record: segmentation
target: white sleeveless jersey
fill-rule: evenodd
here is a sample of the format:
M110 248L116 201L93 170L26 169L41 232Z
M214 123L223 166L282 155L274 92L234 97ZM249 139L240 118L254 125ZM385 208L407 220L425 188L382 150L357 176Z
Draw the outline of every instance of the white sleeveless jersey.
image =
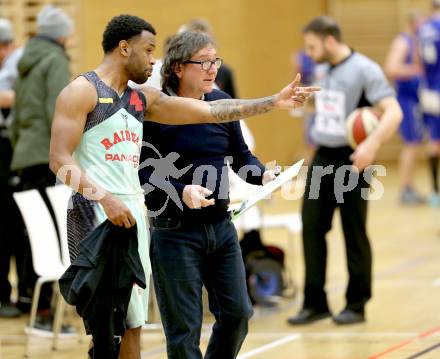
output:
M81 141L74 152L73 156L88 177L107 191L114 194L132 195L142 193L138 175L139 160L142 143L142 128L146 103L145 96L140 92L128 87L121 97L101 80L95 72L89 72L82 75L95 86L98 96L96 107L88 115Z

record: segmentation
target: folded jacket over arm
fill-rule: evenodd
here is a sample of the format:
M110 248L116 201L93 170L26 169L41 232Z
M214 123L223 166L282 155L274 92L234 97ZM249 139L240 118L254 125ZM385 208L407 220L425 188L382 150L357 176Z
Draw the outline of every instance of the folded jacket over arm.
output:
M79 315L83 318L87 332L93 336L93 349L91 354L93 359L105 359L118 358L120 341L126 329L125 323L130 296L134 284L146 289L146 280L141 261L139 256L136 226L129 229L116 226L106 220L79 244L80 253L63 275L59 280L60 290L67 303L75 306Z

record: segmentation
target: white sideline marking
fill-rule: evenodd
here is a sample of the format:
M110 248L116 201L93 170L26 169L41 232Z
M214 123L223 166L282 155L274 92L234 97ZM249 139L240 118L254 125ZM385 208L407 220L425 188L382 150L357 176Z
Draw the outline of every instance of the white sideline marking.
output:
M309 332L307 333L295 333L292 335L301 335L301 339L313 339L332 338L336 339L351 338L368 338L372 339L379 338L402 338L413 337L421 334L417 332ZM258 332L254 333L249 333L245 341L256 340L268 339L272 339L289 336L293 334L288 332ZM440 337L440 332L431 335L434 337Z
M297 340L301 337L301 334L296 334L292 335L289 335L273 342L260 347L238 356L237 359L245 359L261 353L269 350L274 348L275 347L285 344L285 343Z
M246 359L287 343L301 338L306 339L314 339L331 338L336 339L359 338L381 339L385 337L400 338L414 337L418 333L406 332L386 332L364 333L355 333L351 332L341 333L335 333L323 332L321 333L306 333L289 335L273 342L252 350L237 357L237 359ZM286 333L258 333L258 336L264 337L266 338L284 334ZM248 334L247 340L251 339L250 337L255 337L257 333ZM436 336L440 336L438 332Z

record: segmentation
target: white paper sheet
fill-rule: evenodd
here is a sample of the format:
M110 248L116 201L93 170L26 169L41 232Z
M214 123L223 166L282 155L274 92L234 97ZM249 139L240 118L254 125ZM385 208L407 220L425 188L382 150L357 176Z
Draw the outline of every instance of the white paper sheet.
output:
M283 172L274 180L261 187L261 189L255 194L239 203L238 205L230 206L232 220L236 219L259 201L267 197L271 193L279 188L284 184L298 175L304 161L304 158L293 165Z

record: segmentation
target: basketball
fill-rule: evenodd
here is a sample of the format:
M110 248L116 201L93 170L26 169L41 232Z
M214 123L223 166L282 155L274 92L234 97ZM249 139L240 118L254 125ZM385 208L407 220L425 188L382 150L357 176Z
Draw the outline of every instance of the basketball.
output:
M375 130L379 123L379 118L378 114L376 110L370 107L364 107L355 110L349 115L346 122L347 132L347 136L349 143L352 148L355 148L362 142Z

